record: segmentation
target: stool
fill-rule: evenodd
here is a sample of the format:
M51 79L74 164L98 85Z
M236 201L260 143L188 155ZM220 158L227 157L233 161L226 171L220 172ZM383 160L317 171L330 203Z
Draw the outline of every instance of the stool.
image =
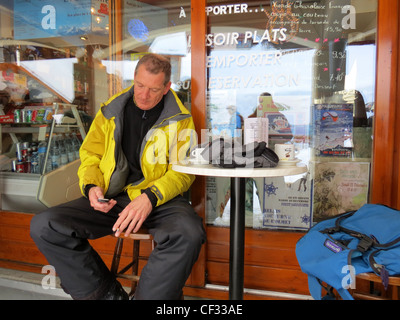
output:
M111 272L118 278L127 279L131 281L131 290L129 294L130 298L134 294L139 277L138 272L140 244L140 240L150 240L152 245L152 251L154 248L154 241L153 236L149 233L147 229L142 228L136 233L131 233L127 238L123 233L117 238L117 242L115 248L111 268ZM132 261L119 271L118 271L120 260L121 255L123 247L123 242L128 239L133 240L133 244ZM130 274L125 274L131 267L133 272Z
M390 276L388 286L392 286L391 295L392 296L388 297L385 292L383 287L381 278L377 275L373 273L362 273L357 275L356 276L356 280L360 279L361 280L365 280L369 282L370 286L368 293L356 291L356 289L353 290L352 294L355 299L372 300L388 300L386 299L395 300L399 300L400 277L396 276ZM382 291L381 295L377 295L374 291L374 284L376 283L382 285Z

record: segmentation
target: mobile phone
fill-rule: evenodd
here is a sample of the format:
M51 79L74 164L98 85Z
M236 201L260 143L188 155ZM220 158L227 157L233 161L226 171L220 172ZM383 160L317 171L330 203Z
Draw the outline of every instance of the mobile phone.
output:
M110 199L100 198L99 197L98 202L106 203L110 201Z

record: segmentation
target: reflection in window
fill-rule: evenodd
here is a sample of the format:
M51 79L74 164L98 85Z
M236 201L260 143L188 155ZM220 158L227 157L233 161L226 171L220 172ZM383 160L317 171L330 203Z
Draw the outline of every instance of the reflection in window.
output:
M190 39L190 26L191 16L190 1L180 1L179 6L175 3L170 1L165 1L153 2L150 4L146 1L137 1L127 0L123 2L123 25L121 46L123 51L123 59L117 62L103 61L103 64L107 66L107 72L117 74L121 79L123 89L132 85L134 78L134 68L140 57L148 52L158 53L169 58L172 66L172 72L171 76L172 86L186 107L190 108L191 70ZM111 68L110 63L116 64Z

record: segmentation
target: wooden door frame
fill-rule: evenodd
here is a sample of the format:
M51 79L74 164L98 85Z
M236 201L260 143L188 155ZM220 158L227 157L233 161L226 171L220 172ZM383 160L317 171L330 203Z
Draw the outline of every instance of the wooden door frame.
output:
M205 8L206 0L192 0L191 3L191 81L191 110L196 130L197 136L201 138L201 129L206 128L206 118L205 114L206 110L206 48L205 44L206 22ZM192 205L197 213L203 218L203 223L205 228L205 205L206 201L205 196L205 177L197 176L195 181L191 187L191 197ZM197 262L193 268L190 279L190 285L200 287L205 286L206 276L206 243L202 248Z
M400 199L400 191L398 186L400 181L399 170L399 142L400 126L396 125L400 119L400 115L397 111L399 104L399 94L400 84L398 80L400 70L399 61L399 3L397 0L385 1L378 1L377 56L376 87L374 130L374 135L371 183L371 202L385 204L399 209Z

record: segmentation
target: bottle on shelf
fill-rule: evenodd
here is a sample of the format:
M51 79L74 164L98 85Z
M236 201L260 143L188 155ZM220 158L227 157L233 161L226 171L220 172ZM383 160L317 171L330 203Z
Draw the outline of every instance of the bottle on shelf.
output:
M76 132L73 132L72 135L72 144L75 151L75 158L78 159L79 159L79 151L81 144L81 143L79 139L76 134Z
M39 173L42 173L47 149L47 142L43 140L43 141L40 142L38 148L38 159ZM49 160L48 162L50 162Z
M69 135L66 135L65 143L68 160L68 162L71 162L75 160L76 159L74 147L72 143L72 139L71 138Z
M31 148L24 149L27 150L26 154L24 158L24 172L29 173L31 172L31 163L32 159Z
M55 170L59 168L61 165L61 159L59 147L57 141L56 142L57 138L53 139L50 146L50 150L51 170ZM49 166L48 169L50 169Z
M36 174L40 173L39 169L38 152L39 151L34 151L33 153L32 151L31 162L31 173L35 173Z
M56 142L58 145L59 150L60 154L60 165L62 166L67 164L68 162L68 157L66 148L65 143L65 141L61 135L57 135L56 138Z

